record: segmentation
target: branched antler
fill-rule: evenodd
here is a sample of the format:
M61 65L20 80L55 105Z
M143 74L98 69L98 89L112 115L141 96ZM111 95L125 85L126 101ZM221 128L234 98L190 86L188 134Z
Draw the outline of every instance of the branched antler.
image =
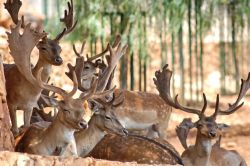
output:
M24 26L24 31L22 35L19 33L21 26L21 21L18 21L17 25L15 27L11 28L11 33L7 32L9 45L10 51L11 56L12 56L17 67L20 72L28 81L34 85L37 85L36 80L33 76L32 72L31 71L30 59L30 55L34 47L36 46L40 39L46 36L46 33L37 31L30 28L30 24Z
M62 37L67 34L71 32L76 27L77 21L77 20L74 22L73 13L74 13L73 0L72 0L66 4L68 4L68 12L66 9L64 12L64 18L61 18L60 21L64 23L66 28L64 28L64 30L59 34L57 36L54 40L59 42ZM73 21L74 23L73 25Z
M14 23L17 24L18 22L18 14L20 9L22 5L22 2L19 0L7 0L6 4L5 2L4 4L5 8L9 13Z
M250 87L250 74L249 72L247 79L245 80L241 79L241 86L239 94L236 101L234 102L236 103L230 104L229 103L229 108L225 110L221 110L219 107L219 104L216 104L216 109L214 114L213 115L215 118L217 114L220 115L228 115L233 113L239 109L239 108L243 106L244 102L243 101L240 105L239 103L244 96L245 96L247 92ZM219 95L217 95L217 98L216 103L219 103Z
M204 104L202 111L198 110L199 109L188 108L180 105L180 104L178 101L178 96L177 94L174 101L172 98L170 92L170 83L172 75L172 70L171 72L168 68L168 66L167 64L163 67L162 71L156 71L155 73L155 77L157 77L153 79L158 91L159 91L160 95L165 102L171 106L177 109L179 109L186 112L196 114L200 117L203 116L204 112L205 111L207 106L207 102L205 94L203 94Z

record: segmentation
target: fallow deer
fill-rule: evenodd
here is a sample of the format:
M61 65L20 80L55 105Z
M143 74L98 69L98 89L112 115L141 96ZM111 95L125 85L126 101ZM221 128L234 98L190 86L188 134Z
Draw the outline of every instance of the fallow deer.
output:
M31 70L30 55L24 54L28 56L18 55L13 56L15 64L5 65L6 86L7 94L7 99L12 125L12 131L15 136L18 132L16 117L16 110L19 109L24 110L24 125L25 127L29 126L32 112L33 108L37 106L37 102L39 98L42 89L34 84L33 80L26 75L30 72L35 76L36 76L39 70L43 67L42 76L42 80L46 82L51 72L52 65L60 66L63 62L62 58L60 57L61 49L59 42L62 37L67 34L73 30L77 22L73 23L73 4L72 0L70 4L68 1L68 13L65 9L65 16L60 20L65 23L66 27L55 39L48 39L46 34L36 45L39 50L39 58L37 64ZM20 0L6 0L5 7L10 14L14 23L17 24L18 18L18 12L22 4ZM24 22L22 21L21 27L24 27ZM20 51L21 54L24 51ZM13 45L15 42L13 40Z
M182 164L182 160L179 154L172 145L165 140L159 138L151 139L143 136L127 134L129 135L125 137L115 134L108 134L101 140L89 154L88 156L93 157L99 159L103 159L115 161L128 162L136 162L142 164L172 164L170 165Z
M100 105L105 105L103 110L98 107L98 114L95 113L92 117L89 123L89 128L75 133L76 145L78 150L78 154L82 157L90 156L95 158L113 160L117 161L130 162L135 161L139 163L156 164L182 164L181 158L176 150L167 141L161 140L162 142L158 140L153 140L143 137L132 135L127 135L126 131L120 123L112 112L113 108L113 105L111 100L108 104L103 103ZM118 106L117 103L115 103L115 106ZM125 133L127 136L123 137ZM148 153L141 153L146 152Z
M115 108L114 112L119 120L126 129L131 132L141 132L148 131L146 135L153 138L158 137L166 139L168 123L172 111L171 107L166 104L158 95L150 93L142 92L137 92L125 90L119 89L115 90L115 94L123 93L124 97L124 102L120 106ZM110 56L113 56L112 49L121 43L121 39L119 35L112 46L112 48L110 45L101 53L87 60L88 61L81 60L81 54L83 53L84 43L80 52L77 52L75 48L74 49L77 56L77 64L73 67L70 63L68 68L78 68L78 77L81 76L81 87L79 87L79 90L87 89L90 84L91 80L95 77L95 73L98 67L97 63L90 62L90 61L100 57L109 51L111 55L107 56L108 65L102 64L101 70L107 73L105 78L109 78L106 76L113 76L110 72L118 62L119 58L113 57L114 61L110 64ZM104 89L109 84L106 79L102 84ZM81 63L88 66L87 70L85 68L81 70ZM113 66L109 65L112 64Z
M59 112L54 120L50 125L49 123L45 124L34 124L25 131L22 135L17 143L16 147L16 151L20 151L34 154L49 155L65 155L65 150L68 145L72 147L71 155L77 156L76 144L75 143L74 132L77 130L82 129L87 127L87 122L83 118L88 108L85 101L91 97L92 99L105 96L111 92L114 88L109 91L105 91L101 93L96 93L98 81L94 80L91 88L86 93L82 93L79 98L75 99L74 100L73 96L76 92L78 88L78 83L76 77L75 71L72 71L73 81L74 85L72 91L68 93L62 89L45 83L41 79L42 71L42 67L38 72L35 79L31 71L27 72L26 76L32 81L33 85L41 88L46 90L54 92L62 96L63 100L57 102ZM24 57L28 57L35 46L40 39L46 35L45 33L38 32L31 29L29 25L24 26L24 31L21 36L20 33L21 22L18 23L15 28L11 28L11 33L7 33L8 37L9 46L11 55L14 57L21 55Z
M88 155L89 153L104 136L108 133L117 133L123 135L127 135L127 131L120 123L115 116L112 111L115 107L119 106L123 101L122 94L121 94L117 97L113 96L111 100L112 101L104 101L100 99L97 100L97 104L95 100L95 105L93 108L94 113L89 122L89 126L86 130L82 130L75 133L75 137L77 149L79 156L84 157Z
M165 65L161 71L156 71L155 75L154 82L161 96L166 103L175 108L186 112L198 115L199 119L197 122L193 123L192 124L191 119L184 119L180 126L177 127L176 131L181 143L184 146L185 150L182 154L182 159L185 166L245 166L247 165L244 159L235 151L231 151L220 147L217 142L213 147L212 143L212 139L216 138L220 133L228 125L216 123L216 119L217 115L229 115L233 113L239 109L244 103L239 104L240 100L246 95L246 93L250 86L250 72L246 81L242 79L242 82L240 92L236 101L234 104L229 104L229 108L225 110L219 109L219 95L217 95L215 112L210 116L206 116L205 113L207 105L206 95L203 93L204 105L201 110L190 108L185 107L181 105L178 101L178 96L177 94L174 100L173 100L170 94L170 83L172 72L168 69L168 65ZM196 138L195 145L187 147L186 140L188 132L193 127L197 127L197 133Z

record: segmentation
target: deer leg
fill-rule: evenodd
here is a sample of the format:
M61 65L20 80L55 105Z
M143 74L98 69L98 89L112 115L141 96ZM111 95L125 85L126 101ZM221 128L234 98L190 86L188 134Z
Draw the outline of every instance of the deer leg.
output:
M14 136L16 136L19 132L17 125L16 110L14 107L10 106L9 105L9 109L11 121L12 125L11 130Z
M30 126L30 122L33 110L33 108L28 108L24 109L24 126L25 128Z

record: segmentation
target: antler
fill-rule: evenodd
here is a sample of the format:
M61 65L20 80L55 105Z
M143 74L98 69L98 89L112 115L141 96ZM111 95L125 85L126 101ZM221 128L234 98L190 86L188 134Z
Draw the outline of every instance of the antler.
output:
M18 22L18 14L20 9L22 5L22 2L19 0L7 0L6 4L5 2L4 4L5 8L9 13L14 23L17 24Z
M108 66L104 70L100 76L99 79L100 79L98 87L98 91L103 91L106 87L109 79L112 73L121 57L125 54L128 47L127 43L125 46L121 47L121 42L119 41L120 42L115 42L115 45L118 45L117 49L115 51L108 43L107 49L109 50L110 54L110 56L108 57L106 57L108 62Z
M196 114L200 117L203 116L207 106L207 102L205 94L203 92L204 105L201 111L197 109L189 108L183 106L182 107L178 101L178 95L176 95L175 100L173 100L170 94L170 84L172 73L173 72L168 69L168 64L167 64L163 67L162 71L156 71L155 73L155 77L157 78L153 78L154 82L161 97L167 104L177 109L179 109L186 112Z
M73 80L73 72L77 73L76 74L76 76L78 84L78 89L83 92L87 91L81 86L81 82L82 72L84 68L84 57L77 57L76 60L75 66L72 66L69 62L68 65L69 71L64 73L72 80Z
M75 72L73 72L73 83L74 83L72 91L68 93L64 90L58 87L56 87L52 85L45 84L41 79L41 73L43 68L41 68L38 72L37 76L36 78L39 85L42 89L46 89L46 90L54 92L61 95L64 99L71 98L76 92L78 88L78 83L77 81Z
M76 27L77 21L77 19L74 23L73 25L73 15L74 11L73 4L73 0L72 0L66 4L68 4L68 12L66 9L64 12L64 18L61 18L60 21L64 23L66 27L64 29L61 33L57 35L57 36L54 40L58 42L59 42L62 37L67 34L71 32Z
M21 21L18 21L17 25L16 26L11 28L11 33L7 32L9 45L10 51L11 56L12 56L17 67L20 73L31 83L36 86L37 82L33 75L31 71L30 59L30 55L34 47L36 46L40 39L46 36L46 33L37 31L30 28L30 24L24 26L24 31L22 35L19 32L19 31L21 27Z
M84 100L91 98L91 99L95 99L104 97L111 93L113 93L113 92L116 87L115 85L112 89L111 89L101 92L97 92L98 79L94 78L92 81L91 85L92 85L90 89L85 92L81 94L80 98Z
M94 56L88 58L88 59L86 60L91 61L103 56L103 55L109 51L109 50L108 46L104 51ZM122 35L118 34L115 39L114 43L112 44L112 48L115 48L121 41L121 36Z
M250 87L250 74L249 72L247 79L245 80L241 79L241 86L239 94L236 101L234 102L236 103L230 104L229 103L229 108L225 110L221 110L219 107L219 95L217 95L216 103L216 107L215 111L213 115L215 118L218 115L228 115L233 113L238 110L242 105L243 107L244 102L243 101L240 105L239 103L241 99L245 96L247 92Z

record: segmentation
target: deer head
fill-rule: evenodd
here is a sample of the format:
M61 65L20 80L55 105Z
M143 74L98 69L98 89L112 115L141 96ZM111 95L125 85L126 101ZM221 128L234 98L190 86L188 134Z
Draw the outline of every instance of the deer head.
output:
M218 136L222 130L229 126L222 124L216 123L216 119L217 115L229 115L233 113L239 109L244 103L240 103L240 101L246 94L246 93L250 86L250 72L247 79L248 80L241 80L242 84L241 83L241 88L237 99L233 104L229 104L229 105L228 109L224 110L222 110L219 106L219 95L217 95L215 112L210 116L206 116L205 113L207 106L207 101L206 96L203 92L203 97L204 103L203 107L201 110L192 108L188 108L181 105L178 101L178 96L177 94L174 100L173 100L170 94L170 84L172 73L173 72L168 69L168 65L165 65L162 71L156 71L155 74L154 82L160 94L160 95L166 103L175 108L186 112L198 115L199 119L197 122L193 123L192 124L191 119L184 119L184 120L178 128L177 126L177 134L178 134L183 145L186 146L186 138L189 130L195 126L198 130L198 135L202 135L202 136L210 139L214 138ZM187 132L183 131L180 130L186 130Z
M119 95L115 96L114 92L112 98L110 101L107 99L101 99L101 98L94 100L90 101L90 102L92 105L94 113L94 117L93 118L95 122L95 124L100 130L112 133L116 133L124 135L127 135L127 131L121 124L114 113L113 110L120 105L121 105L124 99L124 97L121 92Z
M75 45L73 45L73 49L77 57L75 67L70 64L68 64L69 69L72 70L75 68L80 68L83 70L76 70L78 71L77 76L79 76L78 80L81 80L81 87L78 89L84 92L84 91L89 88L92 79L96 77L96 72L99 67L101 74L99 75L100 79L99 80L98 91L103 91L105 88L110 89L106 87L110 78L110 76L112 76L114 70L118 62L122 55L124 55L126 51L128 46L126 45L122 47L121 46L121 36L119 35L118 34L112 46L108 44L106 49L102 52L92 57L87 56L87 60L85 62L83 57L84 56L82 56L85 44L85 42L82 43L82 46L80 51L78 52L76 49ZM106 56L107 66L104 62L96 58L99 58L106 54L108 52L111 54ZM66 73L66 76L67 74L71 80L71 76ZM92 61L94 60L97 59L94 63ZM116 48L116 50L113 49Z
M37 45L36 45L39 50L39 52L40 58L50 64L58 66L62 64L63 62L62 58L60 57L61 49L59 42L62 38L64 36L72 31L75 27L77 23L77 21L73 22L73 11L74 13L73 5L73 1L71 0L68 4L68 10L65 10L64 14L64 18L61 18L60 21L64 23L65 27L63 31L57 35L55 39L49 39L48 40L47 35L43 37L41 41L39 41ZM6 0L8 1L4 4L6 9L7 9L14 23L17 24L18 22L18 13L22 3L20 0ZM22 24L21 26L23 29L24 25L24 18L22 15Z

